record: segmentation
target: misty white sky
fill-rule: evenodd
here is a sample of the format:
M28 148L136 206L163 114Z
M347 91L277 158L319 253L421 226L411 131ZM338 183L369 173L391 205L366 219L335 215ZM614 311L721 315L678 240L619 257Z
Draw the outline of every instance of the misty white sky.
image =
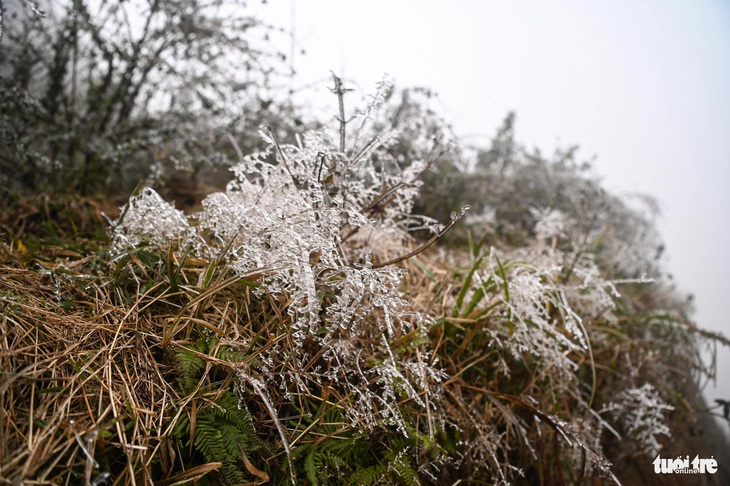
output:
M400 87L425 86L439 92L443 113L468 143L487 143L509 110L517 113L517 139L548 154L557 146L580 145L583 159L596 158L593 165L610 191L620 194L638 192L655 196L661 204L660 230L667 246L668 268L675 275L679 288L696 295L696 320L703 327L730 334L730 67L730 2L723 0L562 1L516 0L396 1L274 0L252 6L271 24L294 29L296 50L304 48L307 55L295 57L298 87L318 81L323 94L330 85L329 70L345 76L364 94L373 91L376 82L387 72ZM706 391L707 398L730 398L730 349L720 349L717 389L711 383Z

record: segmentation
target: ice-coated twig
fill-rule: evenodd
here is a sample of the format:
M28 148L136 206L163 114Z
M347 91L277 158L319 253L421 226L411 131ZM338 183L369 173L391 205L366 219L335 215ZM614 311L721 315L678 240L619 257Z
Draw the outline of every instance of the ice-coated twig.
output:
M406 254L387 261L378 263L372 266L374 268L380 268L392 265L408 259L424 251L435 243L439 239L449 232L460 218L464 215L469 208L469 206L463 206L460 216L453 212L449 224L427 241L414 250Z

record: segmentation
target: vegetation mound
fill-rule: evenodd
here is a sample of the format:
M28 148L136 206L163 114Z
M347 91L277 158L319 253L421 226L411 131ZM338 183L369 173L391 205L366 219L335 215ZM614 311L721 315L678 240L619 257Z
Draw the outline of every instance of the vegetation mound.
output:
M689 318L691 303L673 288L661 265L662 247L653 225L654 207L648 198L623 199L607 194L573 150L560 151L549 159L516 143L510 115L488 149L467 150L446 142L449 130L428 107L428 90L396 90L385 80L363 109L348 117L345 85L333 74L338 111L332 131L325 124L281 123L298 115L290 102L274 114L262 91L250 93L263 72L250 68L262 53L237 41L205 6L190 2L195 14L154 2L143 28L119 34L126 7L102 5L95 16L80 2L73 2L64 21L52 28L31 19L24 30L8 30L0 97L11 109L0 118L3 194L0 255L0 480L12 484L457 484L461 481L506 484L616 483L647 471L656 455L675 454L671 438L698 424L697 382L714 371L701 360L702 347L728 340L697 328ZM195 57L216 45L233 47L253 72L245 80L199 78ZM228 167L234 178L196 199L186 213L159 195L184 173L198 193L203 170ZM113 181L144 180L117 212L109 210ZM261 109L240 129L225 103L238 98ZM35 76L16 61L33 52L47 75ZM181 106L156 89L174 81L188 101ZM179 69L161 73L156 70L188 42ZM56 57L33 51L31 31L48 40ZM82 77L79 60L97 58L110 62ZM250 19L237 25L242 33L259 26ZM171 108L150 102L158 93ZM226 71L222 52L213 66ZM41 79L41 97L31 81Z

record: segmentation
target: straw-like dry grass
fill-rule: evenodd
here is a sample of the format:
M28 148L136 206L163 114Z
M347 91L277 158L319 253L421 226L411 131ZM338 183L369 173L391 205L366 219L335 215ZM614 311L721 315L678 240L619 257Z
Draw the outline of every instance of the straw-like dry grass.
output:
M125 296L123 288L83 272L91 268L93 257L79 259L63 257L57 262L25 262L14 256L4 244L0 249L0 301L3 381L0 390L0 480L12 482L23 481L27 484L90 483L101 470L113 475L117 484L152 484L153 467L171 471L175 455L168 437L182 411L194 395L182 396L174 379L177 374L174 348L186 345L167 325L176 316L149 312L151 307L170 309L181 305L158 302L177 297L167 290L158 295L153 294L159 287ZM221 334L234 315L228 307L221 309L212 306L195 321ZM200 353L214 367L228 362ZM165 336L174 338L165 352L160 346ZM222 314L212 319L210 313L217 310ZM141 266L129 272L146 272ZM205 379L213 372L206 368Z
M0 292L3 384L0 390L0 412L3 418L0 433L0 478L13 482L35 478L35 484L57 483L60 477L71 484L90 483L95 470L95 450L117 449L117 454L106 454L108 460L118 459L107 467L122 467L121 475L135 476L135 470L149 471L151 459L162 444L159 440L169 419L170 405L179 398L164 376L169 372L160 360L159 337L149 330L149 321L134 307L127 309L114 304L95 279L75 273L80 261L59 265L43 273L22 263L4 247L0 251Z
M337 411L354 398L333 387L316 396L306 392L292 394L298 414L277 391L271 398L249 386L243 405L262 443L249 445L256 457L241 452L235 465L209 460L196 440L204 420L233 399L231 392L242 385L235 371L248 368L275 345L292 346L286 303L271 298L257 299L250 294L251 282L213 271L210 263L169 253L165 261L143 250L108 265L95 255L85 256L59 248L45 249L44 258L30 260L3 244L0 248L0 292L2 383L0 390L0 481L15 484L99 484L108 478L115 484L182 484L212 473L217 477L229 465L262 482L268 471L282 469L287 451L281 450L281 433L287 434L292 447L305 447L332 438L352 436L353 430ZM293 369L294 361L283 359L270 370L270 374L305 374L315 369L319 357L315 354L308 370ZM430 303L428 292L411 294L413 305L424 308ZM409 275L409 288L429 284L424 274ZM287 416L275 413L267 406L288 412ZM276 415L286 419L286 433ZM241 438L258 441L241 431ZM235 421L235 417L223 416L219 420ZM215 274L206 287L202 280Z

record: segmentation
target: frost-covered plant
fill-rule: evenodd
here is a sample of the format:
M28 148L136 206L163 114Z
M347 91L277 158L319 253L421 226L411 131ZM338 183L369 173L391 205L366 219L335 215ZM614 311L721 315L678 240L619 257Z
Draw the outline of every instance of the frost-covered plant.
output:
M492 281L497 283L492 304L505 313L506 325L489 327L485 330L492 338L491 346L508 351L512 359L522 361L526 353L536 358L535 365L558 375L562 378L555 383L560 387L566 380L571 381L576 365L569 356L571 351L583 350L587 347L585 333L581 328L580 317L572 310L562 287L558 282L560 267L553 261L513 261L502 264L492 249L489 260L475 276L481 281ZM503 370L508 375L510 370Z
M144 243L213 263L224 272L257 282L253 293L263 304L269 300L285 311L269 331L282 337L270 343L232 342L237 348L248 349L252 356L249 365L238 369L242 397L251 392L263 400L275 423L280 424L272 402L275 393L297 402L295 397L314 396L317 390L333 389L340 398L335 406L342 409L353 428L368 430L390 425L406 437L420 427L401 412L404 402L433 411L439 399L436 385L445 377L426 344L426 319L401 296L398 289L406 272L393 264L413 253L416 243L408 233L425 229L437 238L461 216L456 213L446 229L433 220L411 214L413 201L421 184L419 178L429 161L398 162L388 150L398 135L392 131L370 135L366 118L361 127L359 143L346 148L344 118L340 125L340 146L333 142L326 132L310 132L297 139L297 144L281 144L266 126L261 133L269 147L265 151L248 155L232 168L235 177L223 192L212 193L202 201L203 209L188 219L148 188L132 198L113 228L113 252L121 255ZM175 339L175 330L169 332L163 345ZM286 433L278 426L284 445Z
M319 335L323 343L343 330L351 338L357 336L364 319L376 309L382 314L376 327L390 339L411 326L405 303L395 291L402 278L402 270L382 264L387 258L408 251L405 243L410 228L424 222L410 215L410 204L419 184L416 178L423 167L420 161L397 173L390 174L361 159L351 162L335 150L322 132L306 134L300 146L280 146L270 138L270 151L249 156L233 168L236 178L224 192L211 194L203 202L203 210L193 216L194 225L149 188L131 199L128 207L114 228L114 250L119 252L142 241L163 246L179 240L180 247L200 258L225 260L231 270L241 275L263 273L259 294L286 295L291 299L289 311L295 320L293 330L297 343L300 347L308 334ZM383 253L377 255L363 245L376 233ZM390 137L386 136L371 146L373 153L386 146ZM276 153L277 165L266 161L272 152ZM343 246L347 237L360 244ZM345 166L328 168L328 161ZM427 220L426 225L435 228L435 223ZM326 293L332 300L323 301Z
M143 188L139 194L131 198L125 211L114 226L112 246L116 253L123 249L137 246L144 242L153 245L164 247L180 241L188 241L195 236L184 214L162 199L158 193L149 188Z
M480 367L482 374L471 378L470 385L498 396L509 397L506 401L532 414L535 423L521 419L502 409L501 417L475 415L464 405L465 410L474 424L467 428L482 430L478 437L470 438L472 446L470 462L490 469L495 478L507 481L511 475L525 472L517 467L508 475L500 463L516 465L511 449L518 445L528 447L534 455L533 444L545 439L530 437L530 429L535 426L567 438L566 447L570 450L575 449L575 456L589 458L574 462L575 470L587 469L608 472L608 467L598 442L605 423L591 412L592 389L591 380L585 383L578 377L582 362L591 365L589 336L576 306L586 303L575 299L576 290L581 286L602 288L611 284L600 280L588 283L567 282L563 277L565 255L554 247L553 239L562 233L564 223L557 212L541 211L549 221L540 224L542 237L529 247L500 252L492 247L488 252L475 256L461 290L453 303L447 305L456 309L453 319L468 329L462 333L457 331L451 339L455 355L465 362L486 360ZM515 444L482 440L488 437L497 437L506 433L522 439ZM570 416L572 420L566 421L545 410L561 410L560 416ZM460 373L461 364L456 364L450 372ZM466 428L468 421L460 423L460 427Z
M619 436L641 452L657 447L656 437L668 433L667 419L661 414L671 406L650 399L650 390L629 388L641 372L657 382L673 383L653 349L657 345L650 342L664 326L673 328L678 343L687 333L679 323L659 322L642 329L648 341L639 340L636 347L625 349L614 340L631 330L625 323L636 316L626 316L635 288L651 284L648 278L617 278L615 273L604 268L591 250L595 233L585 233L581 222L568 212L546 206L526 210L534 220L533 235L523 246L483 249L477 242L471 245L471 261L455 281L461 290L444 297L445 308L454 310L444 320L444 355L453 357L447 372L461 376L474 393L465 397L446 393L451 406L462 410L463 416L456 418L456 424L468 438L469 452L456 464L480 464L496 478L508 481L508 471L557 436L565 439L558 454L575 474L610 474L603 447L606 435ZM627 365L613 368L625 374L624 380L613 381L600 370L596 353L626 355ZM618 396L634 426L626 426L607 410L618 410L618 405L604 406ZM644 391L645 402L656 404L655 413L638 405L629 406L638 395L636 390ZM685 341L674 350L679 354L691 352L691 345ZM511 474L530 474L530 467L513 470ZM495 441L493 437L515 437L514 441ZM501 399L514 408L495 405ZM601 385L609 382L610 390Z
M609 403L605 408L621 426L623 432L632 442L638 451L643 452L648 457L653 457L657 455L661 448L658 438L662 436L670 438L672 433L666 423L665 412L671 411L675 408L663 401L654 387L650 383L646 383L640 387L626 389L620 393L616 400Z
M687 403L675 398L682 395L697 372L707 373L697 352L704 336L688 318L688 305L668 283L660 261L662 247L653 223L657 205L648 197L620 198L606 193L588 167L575 161L576 149L559 150L550 158L526 149L514 140L513 119L510 115L488 149L478 150L476 163L462 162L463 169L456 177L460 202L472 205L480 216L466 219L465 225L470 232L471 259L453 284L461 291L444 296L447 317L444 324L446 356L462 356L446 371L463 375L475 393L459 400L466 418L458 424L465 431L472 420L493 433L525 438L521 444L539 443L545 439L530 435L530 424L504 413L504 426L494 426L495 413L472 414L471 410L480 399L489 411L489 393L517 396L508 400L540 421L542 430L561 430L574 443L588 444L597 468L602 471L602 448L613 451L611 436L622 435L620 441L635 445L634 451L651 450L652 442L671 422L659 413L648 435L618 424L605 412L607 404L632 393L637 383L649 382L659 395L672 398L672 405L686 411ZM509 446L490 444L474 455L474 461L495 467L499 461L513 466L525 453L510 456ZM556 411L557 417L572 417L560 428L556 416L542 417L536 411ZM566 453L574 466L583 463L580 448ZM684 369L672 365L679 360L688 364ZM471 238L474 234L483 238L476 243ZM434 194L430 186L424 195Z

